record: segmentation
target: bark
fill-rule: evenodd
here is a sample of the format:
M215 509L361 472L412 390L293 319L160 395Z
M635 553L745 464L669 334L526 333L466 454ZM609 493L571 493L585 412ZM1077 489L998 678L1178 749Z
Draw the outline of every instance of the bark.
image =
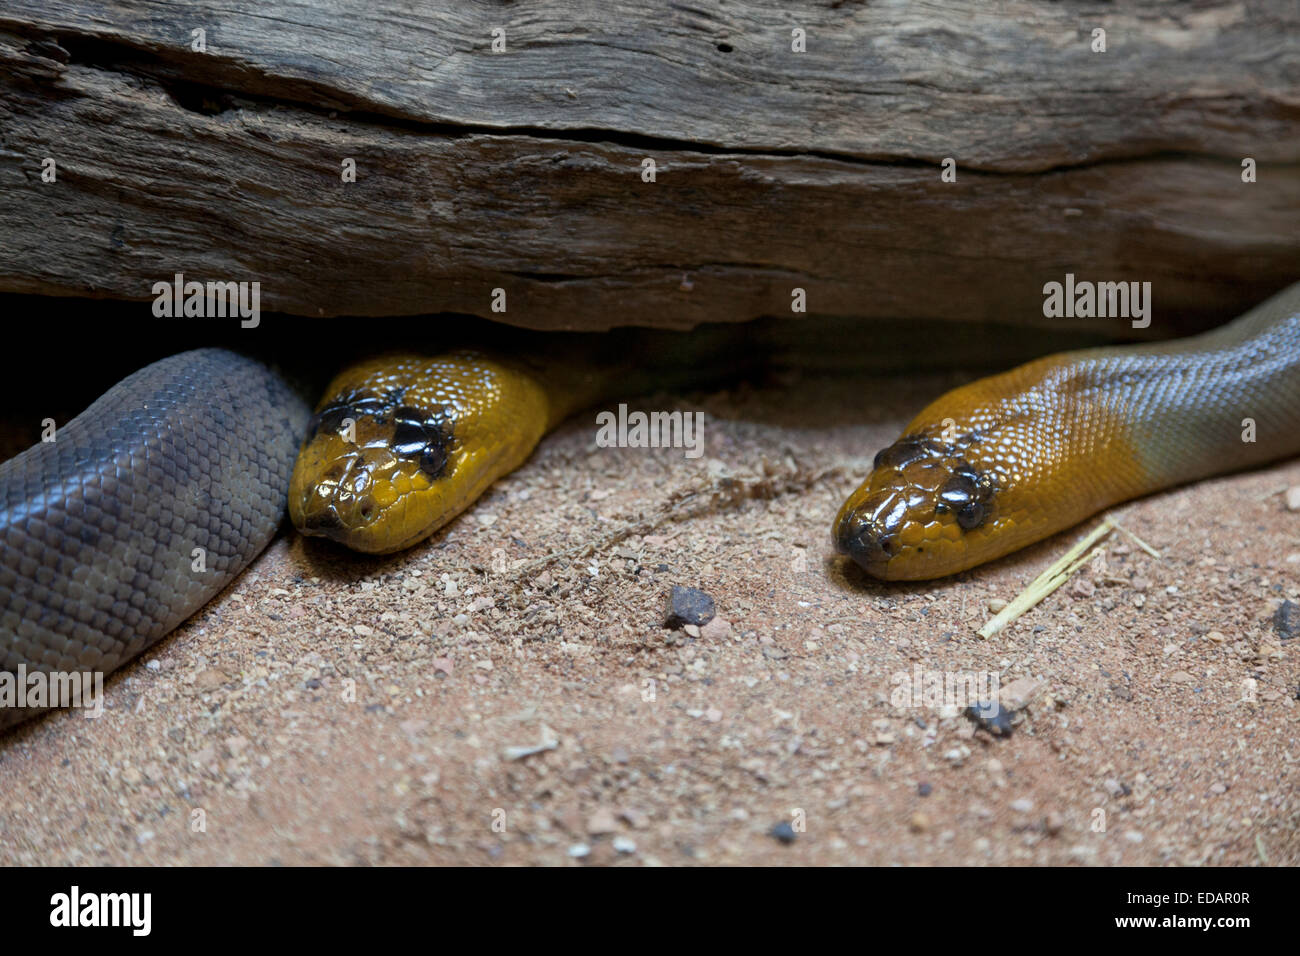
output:
M379 2L229 0L218 13L190 1L8 0L0 14L0 178L0 291L151 300L153 283L172 278L260 281L262 308L304 315L470 313L537 328L673 327L791 313L794 290L804 289L809 313L866 317L933 317L1043 324L1043 283L1065 279L1151 281L1156 335L1229 316L1300 276L1300 59L1289 41L1300 29L1295 3L1206 0L1180 4L1007 2L789 4L768 0L731 4ZM1242 183L1242 160L1255 160L1258 182ZM805 30L807 52L792 52L792 29ZM1093 29L1106 30L1107 52L1093 52ZM505 29L506 52L491 52L495 27ZM56 160L57 180L42 181L43 159ZM343 160L355 160L356 182L342 182ZM940 177L946 157L956 161L956 182ZM194 52L192 30L205 30L206 52ZM505 313L493 312L494 289L505 290Z

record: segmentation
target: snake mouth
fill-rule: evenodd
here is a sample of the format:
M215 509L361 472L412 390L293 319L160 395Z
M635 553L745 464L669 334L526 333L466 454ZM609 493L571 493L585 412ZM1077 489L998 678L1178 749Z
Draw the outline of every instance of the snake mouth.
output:
M328 501L310 510L304 510L301 523L299 527L302 532L309 535L327 537L334 537L344 530L344 525L333 501Z

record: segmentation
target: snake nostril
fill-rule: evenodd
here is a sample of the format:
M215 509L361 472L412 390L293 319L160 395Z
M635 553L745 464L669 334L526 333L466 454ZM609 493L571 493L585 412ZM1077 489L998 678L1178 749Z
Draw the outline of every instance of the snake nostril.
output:
M881 568L883 564L893 558L898 551L898 538L894 535L883 531L874 523L847 524L840 528L835 537L836 550L847 555L862 568L873 573Z
M304 517L303 529L309 532L318 533L326 533L342 529L342 522L332 506L323 509L310 512Z

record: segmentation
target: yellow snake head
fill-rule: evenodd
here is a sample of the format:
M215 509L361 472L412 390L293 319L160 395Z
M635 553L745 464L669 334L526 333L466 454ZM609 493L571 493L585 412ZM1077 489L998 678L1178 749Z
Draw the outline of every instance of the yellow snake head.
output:
M908 434L876 455L871 475L847 500L836 518L833 534L835 546L873 576L889 580L924 579L957 572L987 559L990 539L996 544L999 529L998 480L991 471L982 470L963 456L963 445L976 444L979 438L970 434L952 445L932 436Z
M877 455L871 476L847 499L832 527L835 546L873 576L889 580L922 580L957 573L1008 554L1070 526L1112 504L1170 483L1175 472L1163 472L1149 463L1167 445L1181 469L1195 465L1194 443L1182 428L1178 401L1164 401L1172 414L1165 421L1132 415L1135 403L1151 401L1145 376L1163 388L1181 380L1160 375L1161 362L1132 347L1115 354L1103 349L1053 355L961 386L933 401L905 429L902 437ZM1130 423L1135 417L1144 429L1137 433ZM1153 372L1143 373L1142 362L1152 364Z
M290 482L289 513L301 533L327 537L364 553L387 553L407 548L438 530L527 457L546 429L549 403L539 384L519 368L473 352L457 352L436 357L386 356L353 366L332 381L309 426Z

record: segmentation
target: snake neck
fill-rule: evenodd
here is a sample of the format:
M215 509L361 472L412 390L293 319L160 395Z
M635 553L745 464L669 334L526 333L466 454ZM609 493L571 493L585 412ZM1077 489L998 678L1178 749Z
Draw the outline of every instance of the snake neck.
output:
M585 336L569 341L543 343L525 355L514 355L513 360L539 384L547 399L546 431L580 412L614 402L657 393L709 389L765 370L772 353L742 326L705 327L688 334L641 330L619 330L597 336Z

